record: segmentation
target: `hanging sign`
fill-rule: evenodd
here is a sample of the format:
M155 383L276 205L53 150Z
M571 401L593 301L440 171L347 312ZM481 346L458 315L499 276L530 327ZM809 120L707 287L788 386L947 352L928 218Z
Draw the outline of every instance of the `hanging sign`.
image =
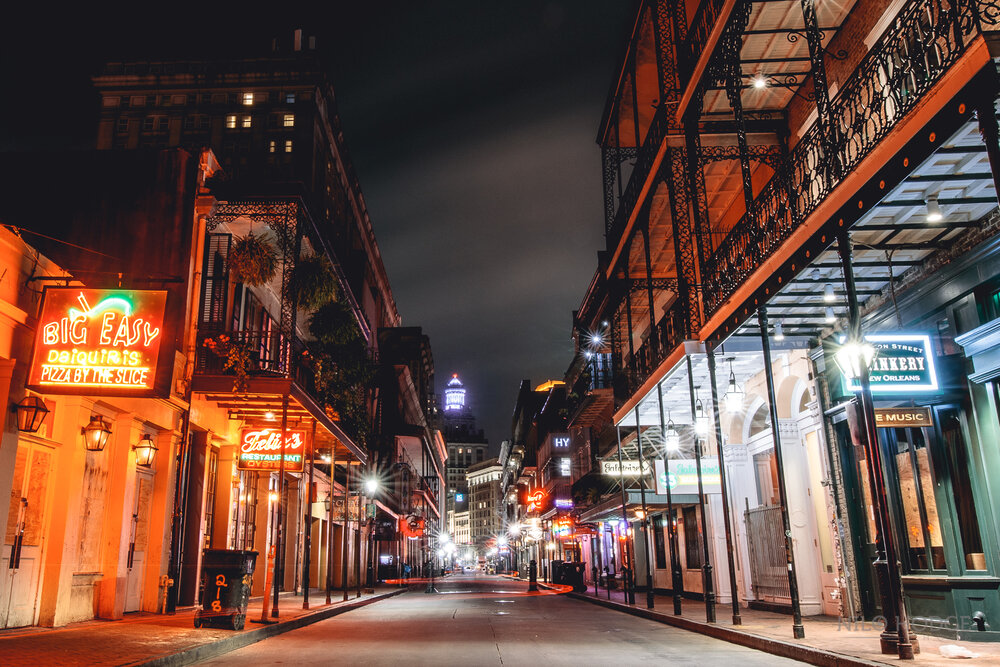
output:
M603 475L616 476L636 477L640 475L640 460L636 459L624 459L620 467L619 461L615 459L601 461L601 471ZM646 475L651 474L650 466L648 461L642 461L641 468L642 473Z
M539 513L545 511L548 505L548 495L543 489L537 489L533 491L526 491L524 497L524 504L526 509L526 513Z
M343 497L332 499L331 506L332 520L341 522L345 521L345 509ZM357 496L349 498L348 513L347 511L346 520L351 521L359 521L361 514L359 499Z
M884 428L905 427L929 427L933 425L930 409L925 407L905 407L901 408L874 408L876 426Z
M872 393L895 393L919 391L933 391L938 389L930 336L923 334L900 334L873 334L865 336L865 340L875 348L876 354L869 364L869 381ZM849 391L857 392L861 390L860 382L856 379L850 379L847 385Z
M666 495L668 485L672 494L698 494L698 486L697 463L695 459L671 459L669 463L669 476L666 471L666 467L662 459L657 459L655 463L656 477L656 494ZM701 459L702 485L705 494L716 494L721 493L721 480L718 459L714 457L704 457Z
M47 287L44 292L27 382L28 387L40 392L67 394L91 394L115 396L157 396L157 365L160 357L167 295L166 290L140 290L61 288Z
M281 443L281 430L270 428L242 429L239 455L237 466L239 470L278 471L280 467L282 450ZM289 430L284 445L284 471L289 472L302 472L306 438L306 432Z

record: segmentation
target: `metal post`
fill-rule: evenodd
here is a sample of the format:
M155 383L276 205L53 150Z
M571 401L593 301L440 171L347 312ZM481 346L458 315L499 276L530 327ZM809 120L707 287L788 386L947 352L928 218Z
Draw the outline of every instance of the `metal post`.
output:
M636 433L639 463L640 498L643 516L640 522L643 532L645 546L644 553L646 564L647 590L646 600L648 609L654 608L654 600L653 579L651 565L649 518L646 505L644 473L643 469L645 461L643 454L641 435L641 426L638 405L634 409L636 421Z
M982 140L986 147L996 192L1000 193L1000 129L998 125L995 108L995 101L991 94L977 109L976 114Z
M804 638L805 634L801 614L797 583L797 578L788 508L782 452L780 442L774 383L771 361L768 320L766 308L762 307L758 311L758 318L762 341L764 366L773 441L777 468L779 499L785 539L786 558L793 617L793 638Z
M327 512L328 527L327 534L326 594L326 605L332 604L333 572L333 565L334 561L333 552L334 541L333 536L333 508L334 504L333 499L335 470L336 466L336 442L331 447L331 461L329 478L330 484L330 488L328 497L329 505Z
M306 491L306 510L304 516L304 543L303 566L303 609L309 610L309 595L310 579L312 532L312 495L314 475L315 451L315 442L316 420L313 418L309 449L310 453L309 460L309 470L308 485Z
M349 598L348 587L348 564L347 560L348 542L348 531L350 511L350 497L349 492L351 468L349 459L348 459L345 468L344 501L344 511L342 527L342 577L343 599L345 603Z
M677 547L674 520L674 509L672 499L672 489L667 482L666 490L668 509L668 536L671 574L671 583L674 614L680 616L682 612L681 595L681 583L682 579L677 554ZM657 382L657 393L661 431L661 439L665 441L666 423L664 417L664 407L661 384ZM669 483L669 465L670 453L664 450L664 460L665 474Z
M873 564L881 580L879 588L886 625L880 637L881 650L883 654L897 653L900 659L914 659L915 645L911 642L909 623L903 598L900 576L900 566L888 511L886 489L878 437L875 424L874 407L866 363L860 363L860 386L859 398L862 416L868 473L870 482L872 501L876 519L876 560ZM838 239L838 250L841 260L848 300L850 336L850 342L859 343L863 341L861 326L861 319L852 264L852 250L849 236L844 232Z
M727 551L727 561L731 591L732 619L733 625L741 625L741 618L736 575L735 570L735 552L732 535L730 515L730 509L727 485L727 475L725 466L721 422L718 399L715 358L713 347L709 342L707 348L708 365L712 397L713 415L718 453L718 462L720 473L721 494Z
M619 465L621 493L622 499L622 514L625 530L626 544L628 537L628 533L627 504L621 443L620 427L616 425L617 447L617 453ZM623 570L623 591L625 598L626 604L634 604L634 590L631 590L629 579L627 572Z
M278 500L276 521L275 538L276 552L274 566L273 599L271 614L273 618L279 618L279 595L280 585L279 581L283 565L282 530L282 522L285 498L284 487L284 473L285 469L284 462L286 440L288 436L287 432L288 420L288 410L289 396L285 394L282 400L281 435L281 440L279 450L278 491Z
M694 434L696 470L702 530L703 563L702 570L704 595L706 607L706 622L714 623L716 619L715 601L713 576L708 539L708 525L706 513L701 462L701 439L697 433L697 416L693 369L690 355L686 355L689 384L692 424L695 430Z

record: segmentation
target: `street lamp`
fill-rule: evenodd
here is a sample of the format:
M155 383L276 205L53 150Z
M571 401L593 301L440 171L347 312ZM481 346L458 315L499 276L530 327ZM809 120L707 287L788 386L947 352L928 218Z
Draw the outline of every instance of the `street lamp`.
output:
M738 413L742 411L744 403L745 393L741 387L737 384L732 364L734 358L730 356L727 360L730 366L730 375L728 387L724 397L727 412L732 413Z

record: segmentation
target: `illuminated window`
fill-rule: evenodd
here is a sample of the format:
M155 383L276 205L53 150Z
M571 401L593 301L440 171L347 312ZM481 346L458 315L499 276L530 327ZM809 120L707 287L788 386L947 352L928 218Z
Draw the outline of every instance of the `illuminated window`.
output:
M226 127L229 129L235 129L237 126L237 115L226 115Z
M252 117L248 115L246 115L242 117L242 122L241 126L244 128L250 128L252 123Z
M283 114L283 127L289 128L290 127L294 127L294 114Z
M254 102L254 92L244 92L242 95L242 104L248 106L252 105Z
M562 476L571 476L571 459L567 457L563 457L559 459L559 474Z
M295 101L295 92L285 93L285 102L288 103L294 103Z
M275 153L276 151L276 141L274 140L270 140L269 143L268 148L268 152L271 153Z
M284 152L287 153L291 153L292 151L293 143L291 139L285 141L284 148Z

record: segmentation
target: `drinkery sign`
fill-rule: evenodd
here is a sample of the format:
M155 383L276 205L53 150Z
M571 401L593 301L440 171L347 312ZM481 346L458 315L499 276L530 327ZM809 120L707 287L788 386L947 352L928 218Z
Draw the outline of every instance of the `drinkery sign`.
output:
M160 356L167 292L160 290L110 290L49 287L44 292L27 384L31 388L45 393L151 396L156 394L157 365Z
M874 334L865 336L865 340L875 348L876 353L869 365L869 382L873 393L898 393L918 391L933 391L938 389L930 336L923 334ZM853 379L848 381L847 389L858 393L861 389L859 380Z
M276 471L280 469L282 449L281 444L281 429L260 428L258 429L243 429L237 467L241 470ZM289 430L284 445L284 471L289 472L301 472L303 468L306 435L304 431L295 431Z

